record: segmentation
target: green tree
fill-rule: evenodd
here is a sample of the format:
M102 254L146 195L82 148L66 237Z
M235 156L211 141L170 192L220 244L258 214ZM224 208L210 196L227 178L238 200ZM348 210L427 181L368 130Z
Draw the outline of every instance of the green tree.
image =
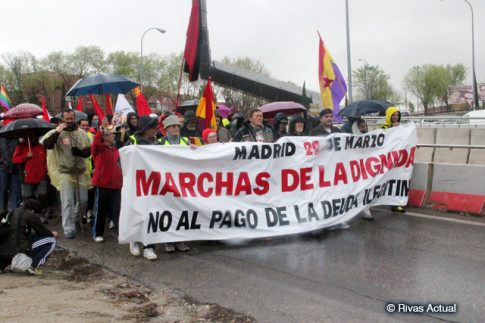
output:
M364 66L360 67L353 71L353 75L354 85L357 90L356 99L380 100L394 102L398 96L397 92L393 88L390 82L390 76L387 74L377 66L372 66L366 63Z
M14 106L29 99L26 93L25 94L24 81L26 76L37 71L39 65L37 60L33 54L27 51L20 51L16 53L8 53L1 55L6 65L5 82L9 89L9 96L11 101Z

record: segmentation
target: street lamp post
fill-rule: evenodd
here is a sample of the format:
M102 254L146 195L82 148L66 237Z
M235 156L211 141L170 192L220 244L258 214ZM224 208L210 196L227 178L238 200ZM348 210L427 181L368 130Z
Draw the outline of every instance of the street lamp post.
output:
M468 0L464 0L469 6L470 7L472 19L471 18L472 28L472 63L473 83L473 95L474 101L473 110L475 110L478 106L478 100L477 85L476 81L475 64L475 56L474 35L474 17L473 8L469 1Z
M419 98L417 94L418 92L418 86L416 83L416 109L416 113L419 113L418 102L419 102ZM420 66L413 66L413 67L416 72L416 82L417 84L419 75L419 70Z
M140 90L143 91L143 41L145 34L149 31L154 29L160 31L158 32L163 33L167 32L163 29L155 27L154 27L146 30L143 34L141 40L141 46L140 65Z
M346 8L346 26L347 46L347 57L348 73L348 77L347 82L348 86L349 102L350 104L353 100L352 93L352 73L351 62L350 41L349 18L348 0L346 0L345 4Z

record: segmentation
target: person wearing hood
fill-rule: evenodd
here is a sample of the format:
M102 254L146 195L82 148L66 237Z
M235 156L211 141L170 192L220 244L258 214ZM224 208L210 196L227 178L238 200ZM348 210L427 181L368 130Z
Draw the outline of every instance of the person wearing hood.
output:
M395 107L389 107L386 111L386 122L380 125L379 129L388 129L392 127L395 127L400 125L401 118L401 114L399 110ZM403 207L399 206L391 206L391 210L394 212L402 213L406 213Z
M184 117L184 126L181 128L180 133L181 136L189 138L190 137L197 137L202 138L202 132L201 130L197 128L198 120L194 112L190 110L189 110L185 112Z
M401 115L400 110L395 107L389 107L386 111L386 122L380 125L378 129L386 129L400 125Z
M236 132L242 127L245 120L244 115L240 112L235 112L232 116L231 122L225 125L225 127L229 132L229 134L232 138Z
M139 119L136 113L134 112L129 112L127 115L126 120L127 128L125 132L124 137L125 143L128 141L131 136L133 136L138 129L138 125Z
M158 129L157 127L158 123L157 118L152 118L148 115L142 115L139 120L137 120L138 129L134 134L129 137L125 145L125 146L134 145L157 145L161 143L156 137ZM146 259L151 260L155 260L159 257L154 253L154 245L149 245L143 246L143 255ZM130 253L134 256L138 256L141 254L140 249L140 242L134 242L130 244Z
M232 139L233 142L263 142L270 143L274 142L273 136L273 132L268 123L264 124L263 114L260 109L256 108L257 109L251 109L249 113L249 120L244 121L243 125L234 135Z
M220 114L221 113L217 110L215 110L215 117L217 125L217 133L218 141L222 143L224 143L229 142L229 141L231 138L229 131L223 126L222 117ZM204 141L205 143L205 138Z
M288 135L287 128L286 128L288 124L288 120L287 116L280 112L281 113L277 113L273 121L273 133L274 141L276 141L280 138Z
M88 158L91 154L91 139L84 130L78 128L78 126L75 122L75 115L72 109L67 109L62 112L62 121L57 128L50 131L42 138L42 143L47 150L49 150L47 158L48 173L52 183L60 192L62 212L62 224L66 238L71 239L75 238L76 223L81 226L80 220L76 215L76 204L79 202L81 214L86 214L87 202L87 191L91 186L91 177Z
M360 117L360 116L356 117L348 117L347 120L341 128L341 132L346 133L353 133L352 128L353 124L358 120L362 120Z
M289 131L288 135L291 136L308 136L308 132L305 129L306 120L299 114L296 114L291 117L291 119L289 127Z
M95 129L96 131L99 128L100 124L100 122L98 114L94 113L90 113L87 118L89 123L89 126Z

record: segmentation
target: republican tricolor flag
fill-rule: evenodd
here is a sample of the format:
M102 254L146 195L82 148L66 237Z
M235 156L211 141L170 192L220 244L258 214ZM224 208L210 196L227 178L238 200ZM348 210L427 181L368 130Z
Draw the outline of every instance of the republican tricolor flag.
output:
M217 131L217 125L215 115L216 106L211 85L211 81L209 77L203 95L199 102L196 112L196 116L200 118L199 121L199 128L205 129L210 128ZM202 122L202 127L200 126Z
M326 47L319 33L319 63L318 76L319 80L322 103L324 109L327 108L333 109L334 119L340 111L340 107L339 105L341 101L345 96L347 91L347 87L344 79L338 67Z

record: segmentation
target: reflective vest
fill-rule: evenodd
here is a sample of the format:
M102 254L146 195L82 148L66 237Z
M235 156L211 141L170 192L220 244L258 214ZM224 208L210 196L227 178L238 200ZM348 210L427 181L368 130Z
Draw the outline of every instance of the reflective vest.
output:
M185 146L189 145L189 141L188 138L184 137L183 138L181 135L179 144L181 145L185 145ZM168 138L164 137L159 141L163 144L161 145L170 145L170 142L166 139Z
M135 136L136 135L133 135L128 137L130 138L134 141L134 145L137 145L137 140ZM161 142L161 138L157 140L159 141L160 142Z
M93 174L93 165L92 156L91 154L88 158L89 162L89 170L90 174ZM89 132L87 132L87 133L91 140L92 143L93 141L93 137L94 137L93 133Z

